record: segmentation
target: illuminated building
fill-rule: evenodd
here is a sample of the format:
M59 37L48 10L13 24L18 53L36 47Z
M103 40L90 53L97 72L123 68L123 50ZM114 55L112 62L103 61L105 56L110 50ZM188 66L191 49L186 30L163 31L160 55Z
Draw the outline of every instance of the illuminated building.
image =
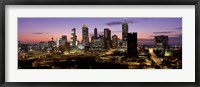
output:
M70 44L71 43L67 42L65 44L65 52L64 53L65 55L70 53Z
M66 35L62 35L62 40L61 45L65 45L65 44L67 41L67 36Z
M39 44L39 48L42 49L46 48L47 46L48 48L48 43L44 42L40 42Z
M104 39L105 43L105 47L103 48L109 49L111 46L111 30L110 30L107 28L105 28L104 31L104 37L105 41Z
M82 30L82 45L85 46L89 46L89 34L88 36L89 32L88 34L89 31L87 26L85 25L83 25Z
M99 37L95 38L93 37L91 41L91 49L94 50L103 50L104 46L105 41L104 43L104 38L101 34Z
M57 46L59 47L62 43L62 38L57 38Z
M112 38L112 46L113 48L117 48L118 46L118 39L117 35L113 35Z
M48 45L49 47L53 47L55 44L53 37L52 37L51 41L48 41Z
M127 45L128 57L134 58L132 57L138 57L137 44L137 33L135 32L133 33L128 33L128 34L127 38L128 36L127 40L127 44L128 46Z
M123 46L127 46L127 42L128 28L128 24L125 18L124 21L122 25L122 44Z
M156 36L154 37L155 41L155 44L158 49L163 49L167 47L168 45L168 36L160 35L161 36Z
M76 47L77 46L76 42L77 44L77 39L76 30L77 29L73 28L71 34L71 39L70 46L72 47Z

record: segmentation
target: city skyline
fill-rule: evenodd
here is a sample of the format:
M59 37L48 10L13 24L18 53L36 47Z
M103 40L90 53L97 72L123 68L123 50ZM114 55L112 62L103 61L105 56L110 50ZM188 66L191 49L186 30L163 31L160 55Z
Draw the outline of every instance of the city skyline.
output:
M89 32L89 38L91 42L91 38L94 34L94 28L97 28L98 34L99 35L103 35L104 29L108 27L111 31L111 36L116 35L121 39L122 39L122 24L124 19L126 19L129 26L129 33L132 32L137 32L138 34L138 44L154 44L154 36L165 35L169 36L169 44L182 44L182 18L18 18L18 40L23 43L38 43L42 41L46 42L51 40L52 36L53 37L55 42L57 40L56 39L61 37L62 35L66 35L67 37L68 42L70 42L71 36L71 30L76 27L77 40L81 42L82 40L82 28L84 24L87 25Z

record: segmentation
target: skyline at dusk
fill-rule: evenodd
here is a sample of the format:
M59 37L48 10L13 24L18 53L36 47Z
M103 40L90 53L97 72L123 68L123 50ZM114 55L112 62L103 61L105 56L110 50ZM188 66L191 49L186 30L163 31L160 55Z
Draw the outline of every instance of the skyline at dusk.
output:
M129 32L137 32L138 34L138 44L154 44L154 36L164 35L169 36L169 44L182 44L182 18L18 18L18 41L22 42L23 43L38 43L42 41L46 42L51 40L52 36L54 38L54 42L55 40L63 35L67 35L67 40L70 41L71 33L71 29L76 28L77 39L81 42L82 38L82 28L84 24L88 26L89 30L89 37L90 41L92 36L94 32L94 28L97 28L98 32L98 35L103 35L104 28L109 28L111 31L111 35L117 35L121 40L122 36L122 24L124 19L126 19L128 23L128 28Z

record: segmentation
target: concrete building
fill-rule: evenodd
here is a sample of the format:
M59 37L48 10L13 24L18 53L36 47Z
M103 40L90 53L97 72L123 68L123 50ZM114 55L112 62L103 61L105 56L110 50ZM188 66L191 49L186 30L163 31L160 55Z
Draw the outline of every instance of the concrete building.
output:
M111 30L108 29L110 28L105 28L104 31L104 35L105 47L103 48L107 49L111 48Z
M85 25L83 25L82 30L82 45L85 46L89 46L89 31L87 26Z
M112 38L112 48L117 48L118 46L118 36L117 35L113 35Z
M77 44L77 39L76 30L77 29L73 28L71 33L71 37L70 46L72 47L76 47L77 46L76 42Z

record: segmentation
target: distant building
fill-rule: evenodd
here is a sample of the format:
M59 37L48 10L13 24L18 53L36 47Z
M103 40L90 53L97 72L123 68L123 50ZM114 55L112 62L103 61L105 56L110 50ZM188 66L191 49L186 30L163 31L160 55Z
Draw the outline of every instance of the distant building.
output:
M162 49L167 47L168 45L168 36L160 35L161 36L156 36L154 37L155 41L155 44L158 49Z
M57 38L57 47L61 46L62 44L62 38Z
M77 39L76 30L77 29L73 28L71 33L71 37L70 46L72 47L76 47L77 45Z
M85 25L83 25L82 30L82 45L85 46L89 46L89 31L87 26Z
M100 36L96 38L94 37L92 38L91 43L91 49L94 50L99 50L99 51L103 50L105 46L103 45L105 45L104 38L101 34Z
M127 42L128 28L128 24L125 18L124 21L122 25L122 44L123 46L127 46Z
M133 58L133 57L136 58L138 57L137 44L137 33L135 32L133 33L128 33L127 44L128 57Z
M118 46L118 39L117 35L113 35L112 38L112 48L117 48Z
M61 45L65 45L65 44L67 41L67 36L66 35L62 35L62 40Z
M48 47L48 43L44 42L39 42L39 48L42 49L46 49L44 48Z
M104 31L104 37L105 41L104 39L105 43L105 47L103 47L107 49L111 48L111 30L110 30L107 28L105 28Z
M51 47L55 46L56 44L54 41L53 36L51 40L52 41L48 41L48 46Z

